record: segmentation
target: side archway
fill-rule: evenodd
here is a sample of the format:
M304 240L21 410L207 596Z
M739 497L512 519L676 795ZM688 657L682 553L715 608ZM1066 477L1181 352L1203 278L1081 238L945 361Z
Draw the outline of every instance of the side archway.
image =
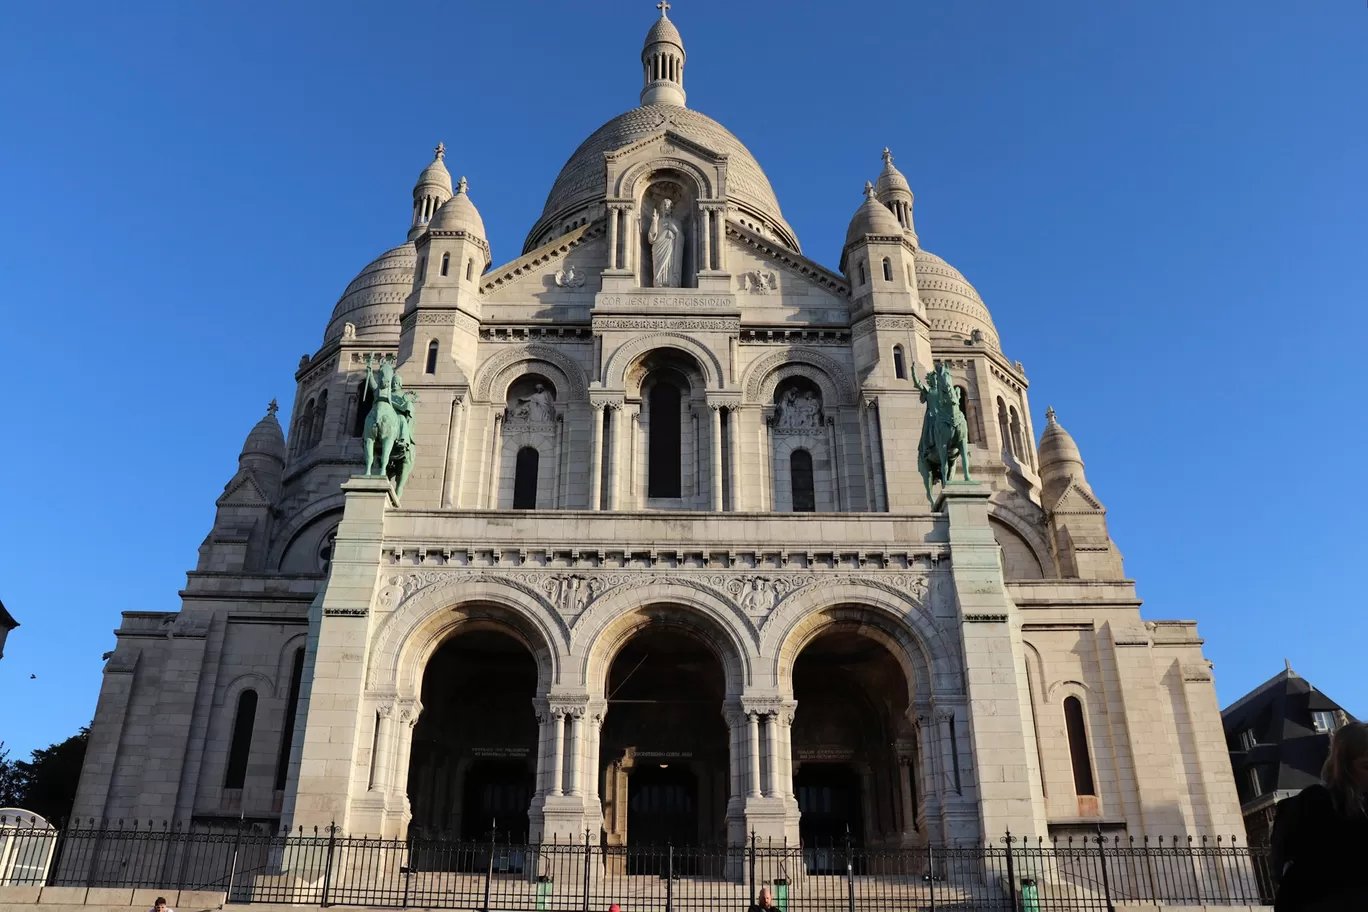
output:
M638 337L617 348L607 360L603 373L603 385L610 389L621 389L625 388L627 371L639 358L654 349L676 349L692 357L702 369L707 388L715 390L721 389L726 385L725 374L722 364L715 353L692 338L682 333L662 332Z
M502 401L507 398L508 388L525 373L544 373L558 390L559 402L582 401L587 400L587 384L582 366L550 346L531 344L510 349L493 356L483 363L472 384L473 396L477 401Z
M745 403L767 405L773 402L776 388L781 382L791 377L800 376L811 380L821 391L824 402L831 405L852 405L855 401L855 392L847 372L838 362L823 353L807 348L794 348L769 355L751 364L744 373L742 384Z

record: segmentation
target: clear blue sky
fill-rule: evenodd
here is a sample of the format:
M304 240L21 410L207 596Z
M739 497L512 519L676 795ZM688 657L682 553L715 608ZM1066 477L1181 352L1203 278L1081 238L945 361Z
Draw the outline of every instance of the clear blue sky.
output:
M1037 429L1049 403L1077 439L1149 618L1197 618L1224 704L1281 669L1283 659L1358 715L1368 715L1360 478L1368 410L1361 351L1368 300L1368 8L1362 0L1130 0L798 3L678 0L672 13L686 40L689 103L730 127L761 161L808 255L834 268L847 223L888 144L917 194L915 216L922 243L960 268L988 302L1009 356L1026 364ZM640 43L656 13L650 0L587 3L9 3L0 42L0 348L12 391L0 458L0 597L20 622L0 663L0 735L16 756L65 737L92 718L105 652L122 610L173 610L244 437L273 396L289 406L299 354L315 350L338 294L365 262L405 237L412 184L439 139L485 218L496 264L515 257L560 166L584 136L637 101Z

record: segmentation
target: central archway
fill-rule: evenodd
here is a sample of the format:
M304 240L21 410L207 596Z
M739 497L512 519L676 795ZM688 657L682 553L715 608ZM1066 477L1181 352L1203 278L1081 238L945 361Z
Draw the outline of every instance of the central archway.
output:
M409 832L419 836L438 835L465 840L486 840L494 830L514 840L525 839L529 829L528 810L535 790L538 726L533 706L538 680L537 662L525 644L508 630L487 622L464 625L434 652L423 673L421 696L424 710L413 732L407 789L413 814Z
M607 708L602 734L601 766L607 844L632 846L721 844L725 841L730 759L728 728L721 712L728 682L721 661L710 645L682 627L648 624L638 629L622 646L609 665L605 689Z

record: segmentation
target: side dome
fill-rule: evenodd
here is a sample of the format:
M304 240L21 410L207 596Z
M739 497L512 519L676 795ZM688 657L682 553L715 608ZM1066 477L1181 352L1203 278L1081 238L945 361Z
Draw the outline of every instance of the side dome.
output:
M456 194L441 207L428 225L428 230L434 232L449 232L464 231L481 239L486 239L485 228L480 214L468 195L468 183L463 176L459 182Z
M865 200L857 210L849 223L845 243L847 247L867 235L900 236L904 229L889 209L876 199L872 185L867 182L865 186Z
M939 257L919 247L914 255L918 290L930 325L933 343L961 342L971 338L975 330L982 331L984 343L994 350L1001 352L999 336L986 306L979 295L958 270Z
M413 288L417 258L414 244L409 242L386 251L365 267L346 288L336 306L325 331L325 343L341 337L347 322L356 327L358 337L397 342L404 303Z
M595 131L578 147L560 171L547 198L542 217L527 238L524 253L549 240L546 231L576 210L603 200L606 187L605 154L668 129L716 153L728 155L726 181L729 201L768 226L779 240L796 251L800 250L796 235L784 219L778 201L763 169L741 141L715 120L692 109L674 105L655 104L639 107L613 118Z

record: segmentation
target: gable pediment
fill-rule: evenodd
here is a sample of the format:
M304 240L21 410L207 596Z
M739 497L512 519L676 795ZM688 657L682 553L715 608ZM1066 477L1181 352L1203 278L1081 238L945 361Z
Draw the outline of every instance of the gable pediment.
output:
M1060 515L1095 513L1106 513L1100 502L1087 487L1078 483L1076 479L1072 479L1049 512Z
M216 501L216 506L259 507L270 507L270 502L251 470L241 470L227 485L224 492Z

